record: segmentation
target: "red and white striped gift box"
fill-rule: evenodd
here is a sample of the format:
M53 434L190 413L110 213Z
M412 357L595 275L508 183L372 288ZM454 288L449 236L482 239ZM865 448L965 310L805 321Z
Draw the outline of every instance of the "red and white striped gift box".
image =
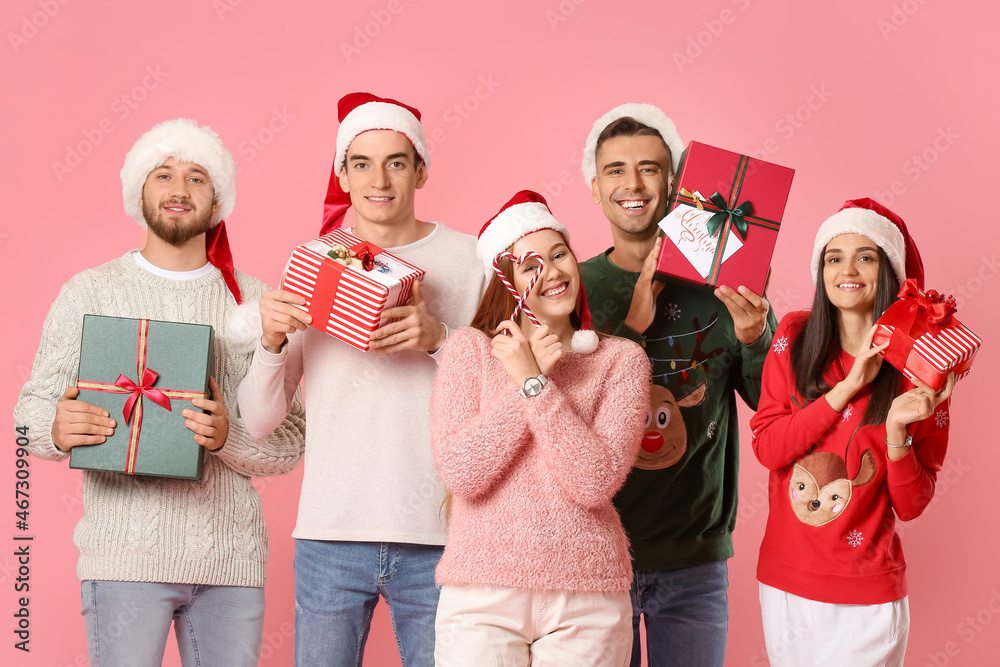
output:
M291 255L282 278L282 289L303 296L306 301L304 308L313 318L312 326L332 335L361 350L368 350L370 334L383 324L380 315L384 309L404 305L409 301L413 282L423 278L424 270L393 255L342 230L336 230L295 248ZM374 265L370 271L358 266L348 266L335 260L327 254L335 245L343 246L359 257L367 248L374 257Z
M926 292L919 290L913 280L906 280L900 291L899 300L892 304L878 321L873 347L889 341L889 347L880 354L910 380L919 380L937 390L943 386L948 373L953 372L957 381L970 372L975 356L982 344L982 339L954 316L954 299L946 299L933 290Z

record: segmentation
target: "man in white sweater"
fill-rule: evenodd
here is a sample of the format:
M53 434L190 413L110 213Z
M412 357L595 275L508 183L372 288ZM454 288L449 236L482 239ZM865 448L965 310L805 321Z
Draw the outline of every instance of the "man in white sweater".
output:
M27 428L31 455L62 462L73 447L99 445L118 428L129 428L119 416L78 399L77 376L84 313L212 325L215 335L210 398L191 401L198 410L182 409L192 438L207 451L201 480L149 477L83 470L84 515L74 531L90 665L134 667L161 664L172 620L183 665L257 665L263 629L267 536L260 500L250 478L285 473L297 466L304 442L304 414L297 398L291 399L289 413L267 437L253 437L242 424L235 401L238 385L249 368L257 329L239 321L233 313L256 310L255 303L237 307L243 298L256 302L267 286L233 269L223 222L234 208L236 167L231 155L214 132L187 119L161 122L140 138L127 156L121 173L125 211L148 230L144 248L78 274L63 286L44 323L40 345L29 381L24 385L14 414L16 426Z
M446 539L446 525L441 508L445 493L433 464L429 439L429 404L436 363L433 355L443 346L449 330L470 323L486 281L475 253L475 238L415 217L414 196L427 180L428 156L418 110L395 101L357 92L340 100L337 151L327 197L323 232L339 225L349 206L355 209L356 226L348 231L426 270L425 280L414 288L411 305L386 310L383 317L389 322L371 334L371 350L365 353L310 326L299 296L283 291L268 291L260 303L264 330L250 372L239 389L239 402L252 434L268 434L286 415L299 382L304 378L308 419L304 476L295 531L295 664L301 666L360 666L373 609L381 595L388 603L404 665L433 666L434 626L438 595L433 576Z

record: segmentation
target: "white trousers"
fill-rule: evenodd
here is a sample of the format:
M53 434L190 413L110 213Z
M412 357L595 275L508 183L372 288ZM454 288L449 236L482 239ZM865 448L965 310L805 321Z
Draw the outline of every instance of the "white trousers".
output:
M864 605L832 604L806 599L760 583L760 597L765 643L771 667L795 666L866 667L901 667L903 663L909 628L908 601L906 597L890 603Z
M478 585L446 586L441 591L436 620L435 664L439 667L523 667L530 663L532 667L623 667L629 665L632 643L632 608L629 593L582 593L505 588Z

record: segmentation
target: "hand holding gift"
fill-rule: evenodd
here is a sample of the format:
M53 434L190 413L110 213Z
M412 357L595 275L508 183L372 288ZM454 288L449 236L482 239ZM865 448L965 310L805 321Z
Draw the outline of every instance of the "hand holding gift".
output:
M443 324L432 316L422 294L420 281L414 281L412 289L412 301L410 305L401 306L385 309L381 315L382 320L398 320L383 326L371 333L370 349L384 353L390 353L409 349L427 352L436 352L445 342L446 330Z
M228 410L224 404L221 390L214 378L210 376L209 383L211 394L211 399L201 398L192 399L192 405L200 410L184 409L181 414L186 418L185 426L193 432L195 442L209 451L216 451L222 448L227 440L229 431Z
M287 339L287 335L296 331L303 331L312 321L312 317L302 307L305 303L305 299L300 295L282 290L269 290L263 294L259 306L263 333L261 339L261 343L265 350L276 354L280 352Z
M51 433L53 443L59 451L67 452L75 446L100 444L106 441L107 437L113 435L116 423L105 409L77 399L80 392L77 387L68 387L65 391L62 399L57 403L56 416L53 422Z
M720 285L713 293L725 304L732 318L737 339L746 346L757 340L763 333L767 325L767 317L769 310L769 303L765 297L757 294L742 284L736 291L724 285Z

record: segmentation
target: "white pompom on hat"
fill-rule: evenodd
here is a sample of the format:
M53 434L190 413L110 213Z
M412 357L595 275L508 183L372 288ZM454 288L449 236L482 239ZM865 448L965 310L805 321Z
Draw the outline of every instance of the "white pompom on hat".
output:
M476 248L477 255L481 260L487 273L493 274L493 262L497 256L505 252L517 241L527 235L545 229L551 229L560 233L568 244L570 240L568 229L553 216L543 196L530 190L523 190L514 195L510 200L501 207L500 211L485 223L480 232ZM599 342L596 332L592 331L592 323L583 285L581 279L579 286L581 329L574 332L571 345L574 352L589 353L597 349Z
M364 92L356 92L344 96L338 103L338 118L340 123L337 134L335 159L331 171L325 203L321 235L339 227L351 205L350 194L344 192L340 184L339 176L346 162L348 148L357 136L370 130L393 130L407 137L427 168L431 165L419 109L393 99L383 98Z
M639 103L627 103L616 107L599 118L594 124L586 140L582 162L582 170L586 185L590 188L592 180L597 175L596 159L597 141L601 133L613 122L621 118L630 117L637 121L658 131L670 152L673 172L677 172L684 145L676 129L674 122L657 107L651 104Z
M205 169L212 181L215 202L220 203L211 220L213 227L229 217L234 209L236 197L236 167L234 159L217 134L209 128L201 126L191 119L180 118L161 122L141 136L128 153L120 173L123 191L123 200L126 213L142 226L146 227L141 203L144 184L149 173L172 157L175 161L194 163Z
M822 223L815 237L811 265L811 275L815 283L826 246L837 236L850 233L858 234L870 239L884 251L900 284L909 277L917 280L923 289L923 267L919 253L901 217L869 197L846 201L841 209Z

